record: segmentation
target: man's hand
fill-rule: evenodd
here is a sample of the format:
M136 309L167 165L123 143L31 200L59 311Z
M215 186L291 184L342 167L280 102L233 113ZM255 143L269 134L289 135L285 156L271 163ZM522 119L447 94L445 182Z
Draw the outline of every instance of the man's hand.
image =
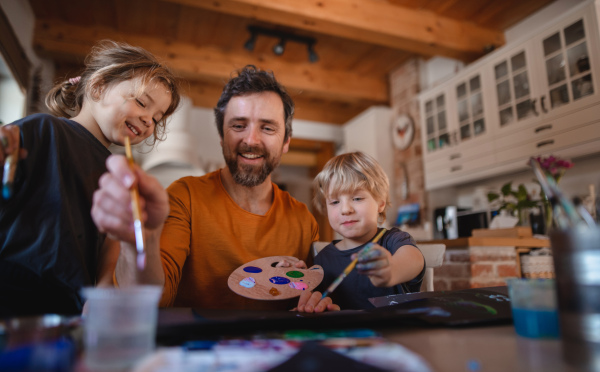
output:
M326 311L340 311L340 307L332 302L331 298L329 297L322 299L322 293L317 291L313 292L305 291L301 294L298 304L296 308L292 309L292 311L304 312L309 313L318 313Z
M306 263L302 260L292 261L285 260L279 261L275 267L280 268L284 268L293 267L299 269L307 269L307 267Z
M120 155L113 155L108 158L106 163L108 172L101 176L99 183L99 189L94 193L92 211L92 217L96 225L101 232L108 233L111 238L134 244L135 240L133 228L133 216L131 206L131 197L130 190L136 182L139 188L140 202L144 227L151 230L161 228L169 213L168 194L155 178L147 174L137 166L132 170L124 156Z

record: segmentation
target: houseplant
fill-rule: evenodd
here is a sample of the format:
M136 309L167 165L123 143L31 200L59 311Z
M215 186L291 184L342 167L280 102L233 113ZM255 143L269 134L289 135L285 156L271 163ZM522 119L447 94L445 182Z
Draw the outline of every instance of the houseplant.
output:
M518 225L529 225L529 213L531 209L540 205L540 200L533 200L529 194L524 184L518 184L516 191L512 185L512 180L501 187L500 193L493 192L489 192L487 196L490 203L496 203L498 206L498 213L505 209L509 214L513 215L519 219Z

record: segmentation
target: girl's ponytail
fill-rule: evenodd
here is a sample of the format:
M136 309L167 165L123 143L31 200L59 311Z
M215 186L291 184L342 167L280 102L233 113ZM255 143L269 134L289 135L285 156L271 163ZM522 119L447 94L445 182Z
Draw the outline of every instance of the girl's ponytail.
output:
M55 85L47 94L45 100L45 104L53 115L57 116L70 118L77 115L80 111L82 102L77 102L81 100L81 94L78 94L78 90L80 86L79 82L80 78L72 78Z

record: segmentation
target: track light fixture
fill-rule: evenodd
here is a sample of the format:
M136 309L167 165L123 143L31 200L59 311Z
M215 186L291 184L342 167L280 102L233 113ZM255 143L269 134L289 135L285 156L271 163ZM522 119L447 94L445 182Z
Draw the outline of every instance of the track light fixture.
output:
M279 56L284 54L286 42L290 41L305 44L307 45L308 58L311 63L317 62L319 58L314 49L314 45L317 43L315 38L297 35L278 30L272 30L257 26L248 26L248 30L250 34L249 39L244 43L244 48L250 51L254 50L256 39L258 35L263 35L279 39L279 41L273 48L273 53Z

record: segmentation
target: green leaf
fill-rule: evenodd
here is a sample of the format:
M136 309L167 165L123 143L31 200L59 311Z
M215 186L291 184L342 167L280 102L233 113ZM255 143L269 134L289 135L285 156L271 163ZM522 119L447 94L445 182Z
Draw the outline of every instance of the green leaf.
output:
M487 194L488 200L488 202L492 202L500 197L500 195L496 193L492 192L490 192Z
M528 199L528 195L527 190L523 184L520 184L518 187L518 191L516 197L518 201L526 200Z
M511 194L512 190L512 181L511 181L502 186L501 191L504 196L508 196Z

